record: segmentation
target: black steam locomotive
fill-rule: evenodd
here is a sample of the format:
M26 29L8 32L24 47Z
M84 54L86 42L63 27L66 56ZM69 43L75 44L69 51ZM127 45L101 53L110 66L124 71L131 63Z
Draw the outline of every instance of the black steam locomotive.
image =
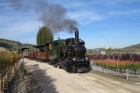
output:
M86 72L90 71L90 62L86 56L86 49L84 45L85 45L85 42L83 40L79 39L79 31L75 31L75 38L68 38L64 40L65 39L61 39L55 40L51 42L47 43L43 45L38 46L34 46L32 47L41 49L42 47L47 49L46 50L45 52L34 51L26 53L22 53L27 56L28 56L28 58L36 59L41 60L48 62L48 63L56 66L56 65L60 67L58 68L62 68L69 72L75 72L73 73L80 72ZM35 50L34 48L33 50Z
M64 68L66 71L71 72L80 72L89 71L90 69L90 63L88 59L85 55L86 55L86 49L84 45L85 45L85 42L83 40L79 39L79 31L75 31L75 38L69 38L65 40L66 45L65 43L64 47L62 47L63 57L59 63L60 63L60 69L61 67Z

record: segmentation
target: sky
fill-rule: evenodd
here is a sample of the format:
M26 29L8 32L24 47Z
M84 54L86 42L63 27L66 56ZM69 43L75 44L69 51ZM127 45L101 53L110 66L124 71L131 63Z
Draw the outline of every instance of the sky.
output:
M80 39L84 40L86 48L90 49L99 48L111 47L112 48L121 48L132 45L140 43L140 30L140 0L41 0L50 4L58 4L62 6L66 10L64 16L65 18L75 20L77 23L77 27L79 30ZM34 10L36 0L23 0L24 2L21 3L22 0L4 0L0 0L0 38L8 39L11 40L20 41L21 43L36 44L36 39L37 33L40 27L45 24L39 19L40 14ZM62 30L61 31L57 32L54 33L54 39L56 39L59 37L62 39L71 38L69 37L74 37L74 33L69 33L68 31ZM43 5L39 5L35 7L43 7ZM44 13L44 9L40 12L40 13Z

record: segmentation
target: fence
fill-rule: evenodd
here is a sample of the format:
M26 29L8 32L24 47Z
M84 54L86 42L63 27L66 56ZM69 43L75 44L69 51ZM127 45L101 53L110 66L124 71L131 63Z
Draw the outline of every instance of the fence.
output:
M128 53L126 49L125 51L121 52L114 51L114 52L102 55L103 54L93 55L88 55L89 59L92 60L94 68L95 70L95 67L99 69L99 67L102 68L102 71L106 70L109 73L113 73L111 72L112 70L115 74L116 72L124 74L124 72L126 76L135 76L140 77L140 54L133 53L129 52ZM128 77L127 78L128 80Z
M9 67L3 71L2 72L0 75L0 87L1 85L0 89L0 93L18 93L16 92L17 90L17 82L19 78L20 78L22 73L20 72L24 71L23 68L23 63L20 61L17 62L12 66Z

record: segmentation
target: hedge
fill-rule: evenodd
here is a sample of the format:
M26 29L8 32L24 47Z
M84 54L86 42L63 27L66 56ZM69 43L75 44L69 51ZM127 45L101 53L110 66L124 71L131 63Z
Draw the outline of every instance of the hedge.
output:
M12 52L1 52L0 50L0 73L9 67L13 65L17 62L23 57L21 56L23 55Z

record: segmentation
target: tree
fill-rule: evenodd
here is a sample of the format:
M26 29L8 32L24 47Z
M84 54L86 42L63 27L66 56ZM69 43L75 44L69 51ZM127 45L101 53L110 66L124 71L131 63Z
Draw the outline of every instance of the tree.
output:
M48 27L44 26L42 26L39 30L37 36L37 41L36 39L37 45L42 45L51 41L53 41L53 35L51 31Z
M50 29L46 26L42 26L39 30L37 34L37 36L36 41L37 45L42 45L47 43L51 41L53 41L53 34ZM44 50L44 49L43 48L43 50Z

